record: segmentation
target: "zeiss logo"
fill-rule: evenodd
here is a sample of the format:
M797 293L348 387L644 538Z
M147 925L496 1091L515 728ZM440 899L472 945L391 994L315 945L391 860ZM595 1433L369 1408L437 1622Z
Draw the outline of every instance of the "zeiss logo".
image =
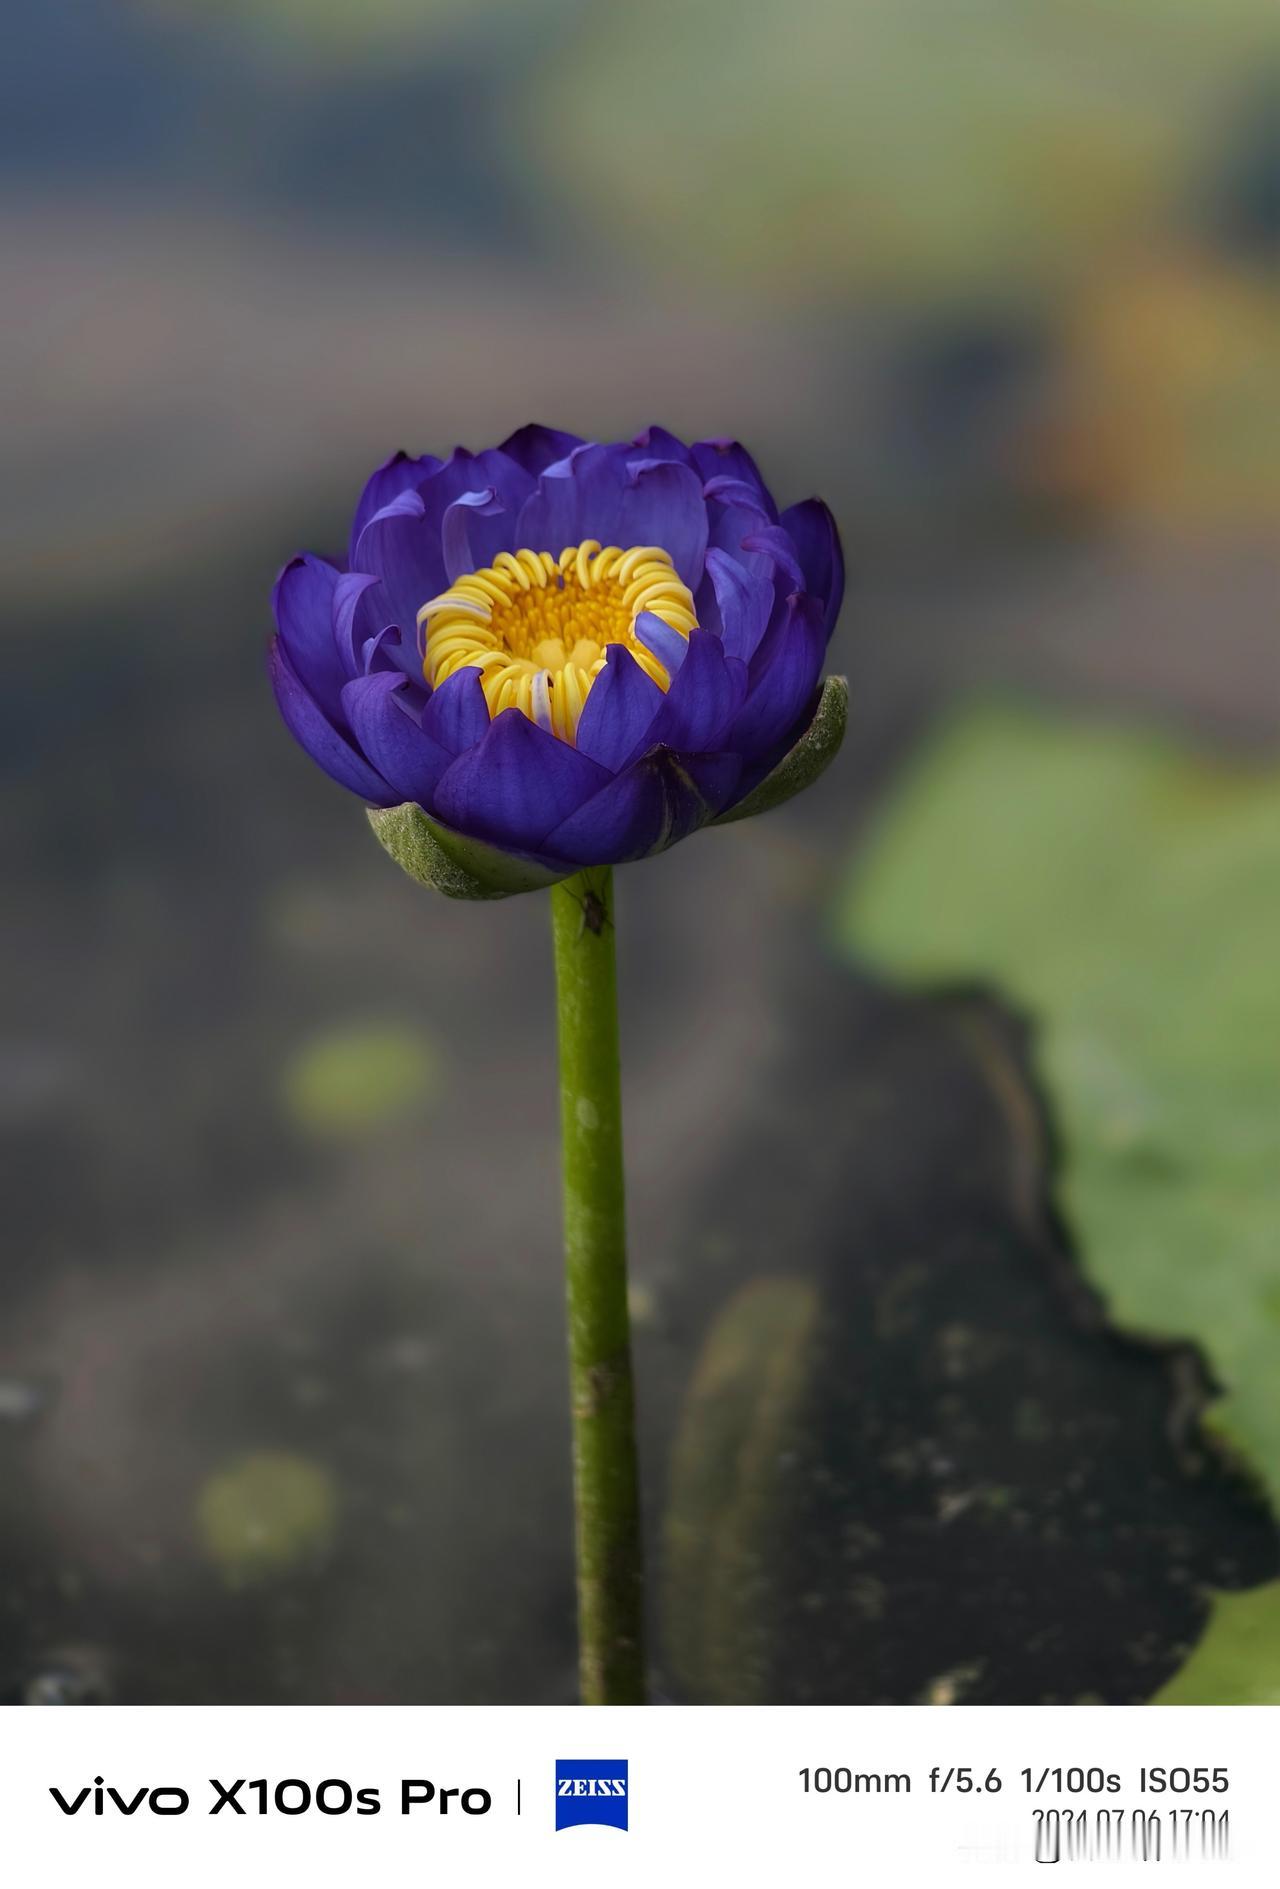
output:
M628 1760L557 1760L556 1765L556 1830L588 1823L610 1825L625 1831L628 1827Z

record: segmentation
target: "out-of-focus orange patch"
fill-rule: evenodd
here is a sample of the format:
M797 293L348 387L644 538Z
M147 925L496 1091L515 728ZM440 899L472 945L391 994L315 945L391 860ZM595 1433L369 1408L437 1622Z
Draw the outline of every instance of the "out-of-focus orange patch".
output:
M1057 396L1035 443L1039 483L1056 496L1111 514L1118 522L1165 530L1252 531L1280 525L1280 273L1192 251L1149 256L1097 280L1065 313Z

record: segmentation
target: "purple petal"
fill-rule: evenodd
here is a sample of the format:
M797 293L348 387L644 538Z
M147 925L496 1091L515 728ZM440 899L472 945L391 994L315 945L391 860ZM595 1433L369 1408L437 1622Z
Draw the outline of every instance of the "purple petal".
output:
M733 797L743 770L743 760L737 753L724 752L715 754L683 754L678 757L679 765L710 810L712 816L721 811Z
M543 851L574 865L603 865L638 859L669 846L702 826L720 807L709 804L699 782L683 758L662 750L645 756L599 790L545 838ZM716 789L727 799L741 766L737 756L697 757L714 762L710 771Z
M593 681L576 730L576 749L613 772L623 768L644 745L647 732L664 700L662 689L644 672L624 645L614 644L607 649L605 668Z
M838 528L830 510L821 500L814 498L795 504L782 514L781 523L794 544L804 576L804 589L824 602L824 633L830 640L843 600L845 576L843 555Z
M533 486L528 474L498 450L475 455L458 448L446 462L440 463L413 489L403 491L369 519L356 544L353 562L358 569L376 574L383 582L385 620L397 622L411 641L420 607L447 587L450 577L445 558L444 531L450 508L469 494L491 492L502 504L489 514L484 503L473 507L466 533L478 563L489 563L500 548L513 548L515 514Z
M699 478L691 468L664 460L632 460L629 465L629 485L623 496L617 520L617 542L625 549L635 546L653 545L666 549L682 581L693 591L701 580L708 535L707 513Z
M679 671L688 655L688 641L685 636L667 624L665 620L650 612L643 612L634 620L633 631L637 638L658 660L672 679Z
M483 739L488 732L491 720L478 669L466 667L455 672L433 691L423 712L422 725L425 734L453 755L461 754Z
M281 641L293 670L328 715L338 715L341 688L352 672L344 668L334 630L334 594L340 580L337 570L325 560L308 554L293 559L280 573L273 591L272 605Z
M520 513L516 534L520 547L550 551L554 557L567 547L594 538L604 545L618 542L618 520L627 483L626 448L592 444L573 450L568 457L543 470L537 488Z
M476 455L460 448L420 487L425 519L432 538L441 544L441 565L449 582L465 570L488 566L500 550L516 550L516 520L520 510L535 488L533 478L502 450L487 450ZM471 508L462 533L459 519L452 509L460 502ZM446 531L451 533L452 544L446 542ZM468 556L469 562L455 561Z
M777 522L777 508L752 456L740 443L726 438L694 442L691 450L694 463L704 481L726 478L741 482L752 489L769 522Z
M774 559L767 551L744 549L745 540L770 528L771 520L760 504L747 504L744 498L720 499L713 496L706 499L709 525L708 547L720 550L744 567L751 575L772 582L775 568Z
M426 455L416 458L400 451L374 472L366 484L356 508L351 531L349 560L352 566L357 564L356 549L361 533L376 513L388 505L404 491L415 487L442 463L436 456Z
M568 457L571 452L585 443L577 435L535 424L529 424L519 429L501 444L500 450L535 479L549 466Z
M683 752L703 752L723 745L721 739L742 703L747 684L747 669L741 661L727 656L718 636L697 628L690 635L687 655L648 731L647 740Z
M726 476L709 479L703 487L704 500L739 506L759 515L763 526L771 522L760 492L751 484L742 480Z
M441 484L455 498L463 492L491 488L512 520L510 541L499 547L514 550L514 521L522 506L535 490L535 479L525 468L501 449L488 449L473 455L458 448L446 469Z
M753 574L722 551L714 548L707 555L706 566L713 592L719 630L726 653L747 662L756 650L768 626L774 605L775 595L774 585ZM702 627L715 628L708 612L699 616Z
M480 491L466 492L450 504L443 513L441 535L446 574L450 584L465 573L489 566L501 545L490 553L489 546L494 537L493 533L486 534L477 528L480 520L506 519L507 513L493 486Z
M611 781L548 836L543 849L550 855L575 865L605 865L643 858L703 823L707 817L691 792L686 812L668 782L664 761L655 755L641 761Z
M387 626L375 623L376 611L370 616L365 594L378 585L378 579L370 574L350 571L340 576L334 589L332 605L333 633L345 677L349 680L364 670L363 650L369 639Z
M660 426L650 426L636 436L633 444L641 450L641 456L648 459L663 461L672 461L691 467L695 464L690 449L674 435Z
M357 653L356 673L368 673L375 669L385 670L396 669L420 689L424 683L424 668L417 627L411 624L403 631L398 623L388 621L390 608L383 585L376 580L356 599L351 627L351 642Z
M411 638L416 626L417 613L423 604L446 588L447 580L437 524L434 530L426 518L424 499L418 490L403 492L373 516L365 526L358 541L353 562L359 570L372 573L382 580L386 620L397 623Z
M348 684L343 693L343 707L361 750L402 801L426 802L454 756L427 736L409 711L407 686L400 674L383 672L360 677Z
M481 741L454 760L435 789L432 812L457 831L502 846L525 851L538 850L550 829L561 824L583 801L609 781L607 771L552 734L540 729L518 709L508 709L496 718Z
M812 699L820 677L826 645L823 607L820 599L800 593L789 600L786 612L772 627L753 663L749 691L723 744L750 759L772 754L778 743L788 736Z
M359 654L359 672L363 674L395 672L425 694L422 666L414 650L410 650L406 659L403 635L398 625L388 625L363 641Z
M774 526L749 534L743 541L743 549L748 552L759 553L771 558L777 568L784 572L795 589L805 589L804 574L798 561L792 540L780 526Z
M396 805L397 795L332 725L298 677L278 637L272 640L269 656L269 674L282 717L293 736L317 764L337 782L376 806Z

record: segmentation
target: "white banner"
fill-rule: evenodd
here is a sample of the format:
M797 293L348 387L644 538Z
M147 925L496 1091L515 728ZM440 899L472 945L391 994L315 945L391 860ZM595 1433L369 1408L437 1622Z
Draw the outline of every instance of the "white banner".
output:
M888 1884L899 1879L1043 1881L1045 1870L1227 1870L1241 1884L1280 1886L1280 1708L288 1708L9 1708L0 1715L4 1879L15 1884L220 1889L235 1885L459 1884L684 1885Z

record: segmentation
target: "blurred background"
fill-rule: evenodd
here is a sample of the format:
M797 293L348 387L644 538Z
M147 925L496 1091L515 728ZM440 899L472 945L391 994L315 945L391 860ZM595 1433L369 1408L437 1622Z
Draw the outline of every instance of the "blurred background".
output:
M677 1700L1280 1700L1280 1600L1272 1503L1280 1493L1280 634L1280 26L1271 0L751 0L364 0L49 0L10 22L0 88L6 900L0 1092L7 1164L0 1300L0 1695L12 1701L542 1701L574 1696L548 920L540 898L456 909L411 887L278 724L263 670L271 578L294 549L334 550L366 472L391 453L490 444L529 419L614 438L648 425L747 440L783 504L818 490L838 514L852 580L832 659L852 680L851 731L838 764L802 802L622 874L620 941L634 1272L656 1695Z

